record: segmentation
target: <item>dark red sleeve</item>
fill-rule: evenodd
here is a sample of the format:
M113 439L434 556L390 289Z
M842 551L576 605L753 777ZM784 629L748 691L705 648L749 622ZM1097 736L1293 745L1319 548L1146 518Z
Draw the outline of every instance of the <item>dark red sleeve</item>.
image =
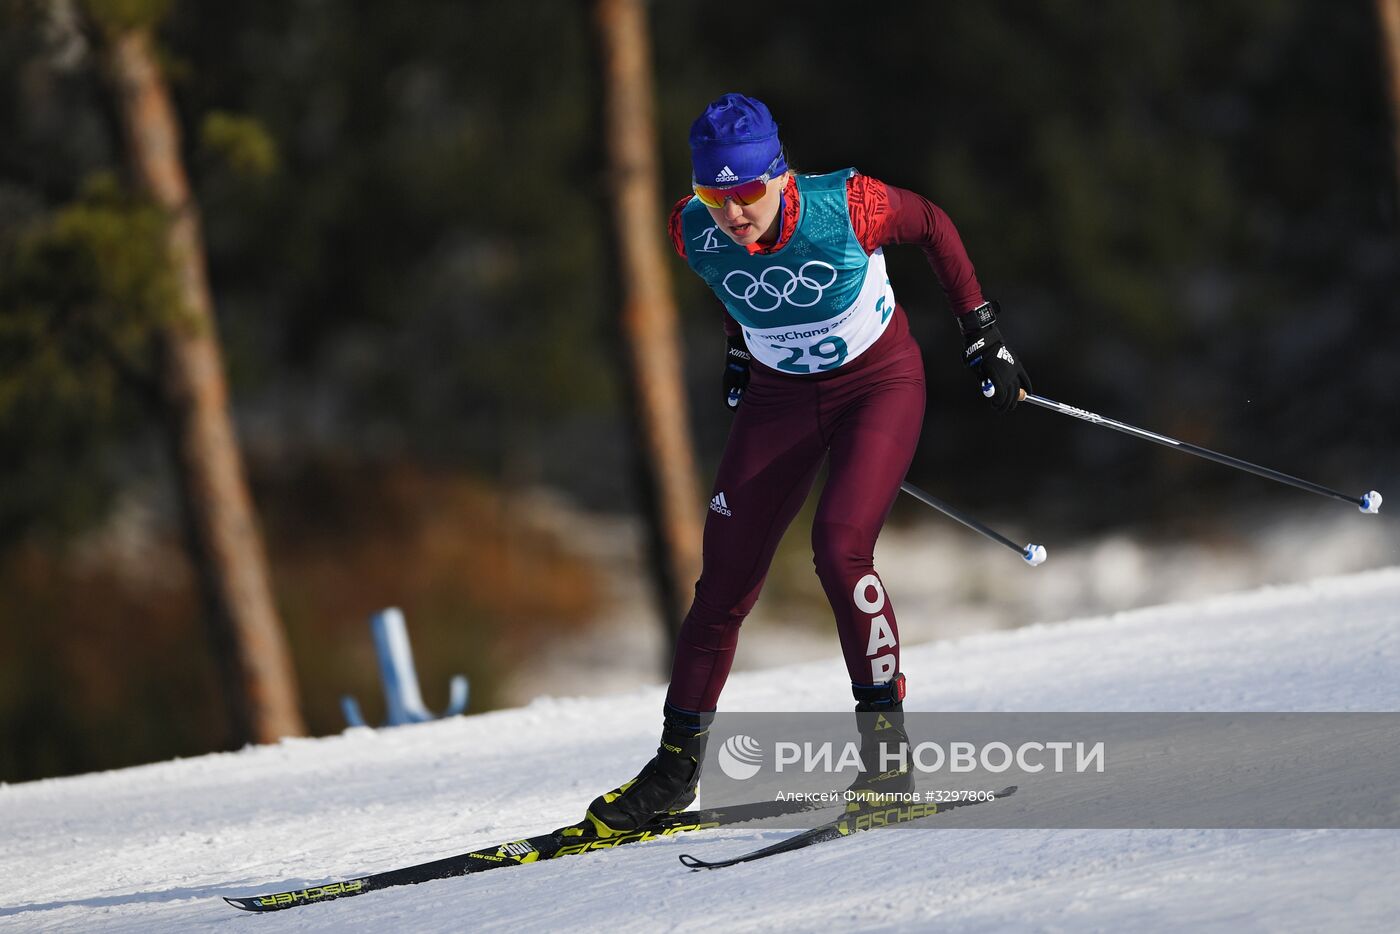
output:
M670 214L667 226L670 239L673 246L679 256L686 258L681 215L683 210L693 196L688 195L677 201Z
M922 248L944 291L955 314L961 315L984 302L975 271L953 222L942 209L916 193L890 185L868 176L854 175L848 183L848 200L853 228L862 246L868 253L880 247L893 244L917 244Z

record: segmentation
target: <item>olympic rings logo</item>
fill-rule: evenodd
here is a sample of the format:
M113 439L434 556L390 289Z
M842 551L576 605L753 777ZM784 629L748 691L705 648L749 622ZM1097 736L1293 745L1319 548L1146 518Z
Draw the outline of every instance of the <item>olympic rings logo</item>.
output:
M763 313L775 311L784 301L794 306L804 308L814 306L822 297L825 289L831 286L838 277L837 270L831 264L818 260L812 260L803 264L795 273L783 266L770 266L756 277L745 270L735 270L728 273L722 281L725 289L733 298L743 301L755 312ZM830 278L824 283L808 274L809 268L828 271ZM735 291L729 282L736 277L742 277L748 281L741 291ZM799 289L806 290L798 297L805 299L810 295L810 300L797 300ZM756 305L754 298L761 298Z

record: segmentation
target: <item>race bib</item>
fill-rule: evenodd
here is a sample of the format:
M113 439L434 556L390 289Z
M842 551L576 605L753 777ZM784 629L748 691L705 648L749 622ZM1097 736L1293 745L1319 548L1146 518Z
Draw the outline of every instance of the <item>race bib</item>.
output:
M814 259L793 268L782 264L771 265L756 275L746 270L733 270L720 283L733 302L745 304L750 313L744 316L758 326L743 325L743 333L750 352L763 364L785 373L806 374L835 369L864 352L878 340L893 315L895 301L881 249L871 253L862 286L851 306L827 319L763 329L763 315L785 308L816 307L838 276L834 266Z

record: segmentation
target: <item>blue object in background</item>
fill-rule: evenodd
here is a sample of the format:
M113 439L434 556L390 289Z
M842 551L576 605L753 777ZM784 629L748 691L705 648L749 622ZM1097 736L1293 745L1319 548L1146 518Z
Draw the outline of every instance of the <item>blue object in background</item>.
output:
M439 718L427 710L422 700L403 613L397 608L387 608L374 615L370 622L386 699L387 711L387 726L428 721ZM458 674L451 679L449 705L442 717L458 715L465 711L468 699L468 680ZM359 706L353 697L346 695L341 698L342 709L348 724L353 727L367 726Z

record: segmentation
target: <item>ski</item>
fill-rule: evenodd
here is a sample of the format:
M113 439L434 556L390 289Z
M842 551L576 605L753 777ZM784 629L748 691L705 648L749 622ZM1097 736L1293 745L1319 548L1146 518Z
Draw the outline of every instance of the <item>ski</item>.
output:
M387 888L449 878L499 868L588 853L704 829L823 809L831 805L784 801L763 801L731 806L681 812L659 819L639 830L605 839L592 834L586 823L560 828L551 832L498 844L424 863L291 890L247 897L223 897L230 905L251 912L276 911L363 894Z
M896 804L886 806L872 805L868 802L856 802L851 804L847 813L825 824L802 832L775 843L730 859L709 862L683 853L678 857L682 864L693 870L723 868L797 850L871 829L918 821L955 808L985 803L987 799L974 800L958 800L941 803L936 802ZM1009 786L992 794L992 800L1004 798L1016 793L1017 786Z

